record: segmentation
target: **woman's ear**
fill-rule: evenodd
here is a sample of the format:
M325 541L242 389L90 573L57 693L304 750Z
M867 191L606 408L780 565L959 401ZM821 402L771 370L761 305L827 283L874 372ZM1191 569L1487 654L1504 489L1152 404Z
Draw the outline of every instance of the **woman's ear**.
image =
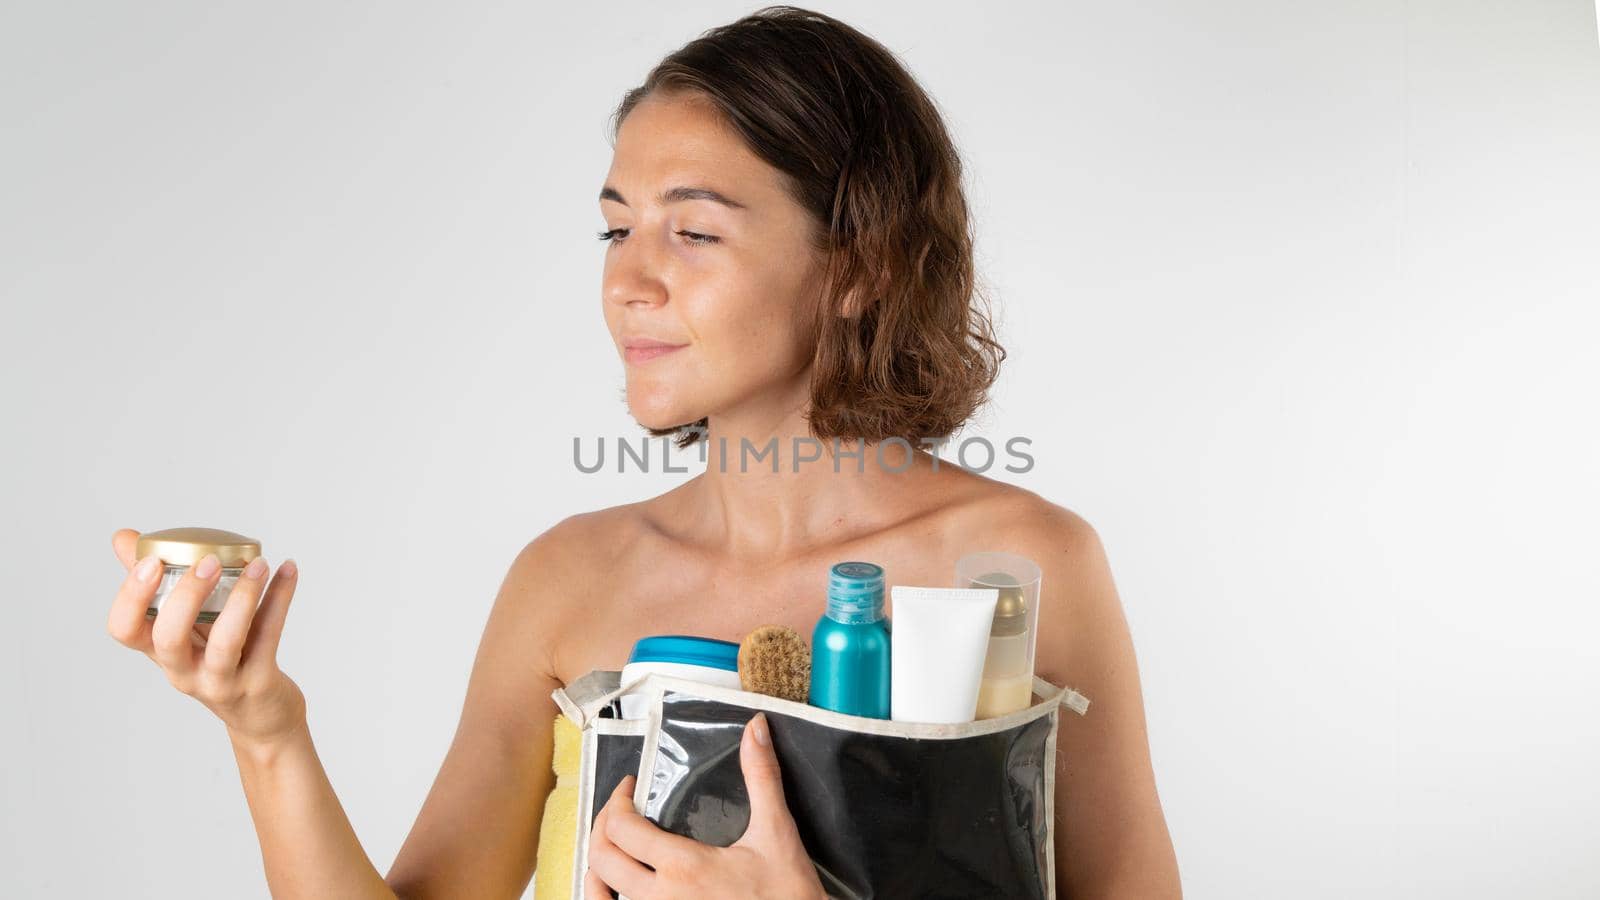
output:
M836 306L835 315L844 318L850 318L857 314L859 307L859 297L860 293L858 289L851 289L841 296Z
M817 308L822 312L824 317L847 318L857 318L864 313L872 292L868 283L870 279L862 273L852 274L853 282L840 293L836 293L840 280L830 268L843 262L839 256L824 257L818 264L816 271L822 302Z
M859 286L848 290L838 303L836 315L843 318L855 318L860 316L864 309L863 297L864 293Z

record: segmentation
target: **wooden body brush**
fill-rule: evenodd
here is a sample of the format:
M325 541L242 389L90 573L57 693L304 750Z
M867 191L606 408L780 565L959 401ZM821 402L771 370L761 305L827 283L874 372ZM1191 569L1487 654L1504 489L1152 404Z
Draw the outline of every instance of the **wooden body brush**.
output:
M794 629L780 625L765 625L752 630L740 643L737 658L737 665L741 686L744 690L804 703L809 700L811 659L809 645Z

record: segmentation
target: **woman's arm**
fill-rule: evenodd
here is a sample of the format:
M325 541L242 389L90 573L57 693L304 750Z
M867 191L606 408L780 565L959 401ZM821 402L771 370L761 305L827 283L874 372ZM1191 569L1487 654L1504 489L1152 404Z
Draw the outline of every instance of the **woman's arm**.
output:
M556 707L549 694L559 685L546 666L539 612L541 599L533 594L536 575L548 586L551 538L530 543L513 562L491 610L469 682L465 704L452 745L420 813L387 879L381 877L364 852L326 775L304 722L286 738L263 744L234 737L234 752L261 846L269 889L274 898L480 898L515 898L522 894L532 871L542 807L552 781L550 731Z
M455 736L424 804L387 877L387 883L402 900L434 900L438 898L520 898L533 872L544 803L552 785L552 726L558 709L550 695L561 683L551 664L557 612L579 587L563 578L566 532L559 524L526 546L511 565L491 610L473 667Z
M289 735L264 744L229 734L261 850L270 895L278 900L332 896L381 900L395 897L363 850L317 756L309 731L303 723Z
M551 783L551 729L556 707L549 694L559 685L546 664L541 606L551 601L554 536L547 535L523 548L504 578L481 639L455 737L422 808L386 879L374 868L360 844L315 752L309 731L302 726L287 740L264 745L234 740L235 754L261 846L269 888L274 898L400 898L406 900L445 898L516 898L522 894L533 870L540 818Z
M1182 897L1177 862L1157 792L1150 757L1140 681L1129 629L1101 541L1089 522L1061 507L1050 505L1030 517L1025 536L1019 536L1044 571L1035 671L1046 680L1077 689L1092 701L1087 716L1063 710L1057 739L1055 809L1058 895L1075 900L1172 900Z
M135 566L136 530L120 529L113 537L113 549L128 571L107 621L112 637L156 661L174 687L206 704L226 725L260 845L269 889L275 898L516 898L531 877L544 799L552 783L550 734L556 707L549 695L558 684L548 660L553 610L567 590L560 576L561 540L555 528L523 548L502 583L481 642L456 735L436 782L386 882L363 850L317 756L306 722L306 702L298 686L276 666L276 650L299 574L286 564L267 585L264 564L246 568L214 625L192 623L219 576L192 566L173 589L154 622L144 615L158 584L151 564Z
M393 897L358 843L314 753L305 724L305 698L298 686L277 666L276 653L298 577L297 567L285 562L268 584L268 561L259 557L244 568L214 623L195 623L202 603L215 589L221 572L214 553L187 569L172 588L153 621L145 615L159 584L160 560L151 555L135 560L139 532L120 528L113 536L113 550L128 571L110 611L106 628L114 639L157 663L175 689L200 701L223 722L232 741L248 801L258 830L269 882L275 896Z

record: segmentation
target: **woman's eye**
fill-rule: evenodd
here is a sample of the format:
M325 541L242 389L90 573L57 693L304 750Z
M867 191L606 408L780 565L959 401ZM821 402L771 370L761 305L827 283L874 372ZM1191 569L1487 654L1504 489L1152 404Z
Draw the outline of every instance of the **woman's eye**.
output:
M719 237L683 230L675 232L684 237L691 245L707 245L721 242ZM599 232L597 236L599 240L614 243L624 239L628 229L622 228L616 228L605 231Z

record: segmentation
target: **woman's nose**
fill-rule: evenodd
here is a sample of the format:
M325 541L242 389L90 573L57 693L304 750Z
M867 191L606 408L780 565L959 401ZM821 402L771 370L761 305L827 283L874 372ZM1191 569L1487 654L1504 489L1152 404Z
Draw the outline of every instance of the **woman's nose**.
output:
M660 305L666 302L667 293L652 254L648 248L633 246L621 245L612 248L612 257L608 260L603 277L602 295L605 301L619 306Z
M659 306L666 302L666 294L657 282L640 279L625 280L608 278L603 289L603 295L606 302L621 306Z

